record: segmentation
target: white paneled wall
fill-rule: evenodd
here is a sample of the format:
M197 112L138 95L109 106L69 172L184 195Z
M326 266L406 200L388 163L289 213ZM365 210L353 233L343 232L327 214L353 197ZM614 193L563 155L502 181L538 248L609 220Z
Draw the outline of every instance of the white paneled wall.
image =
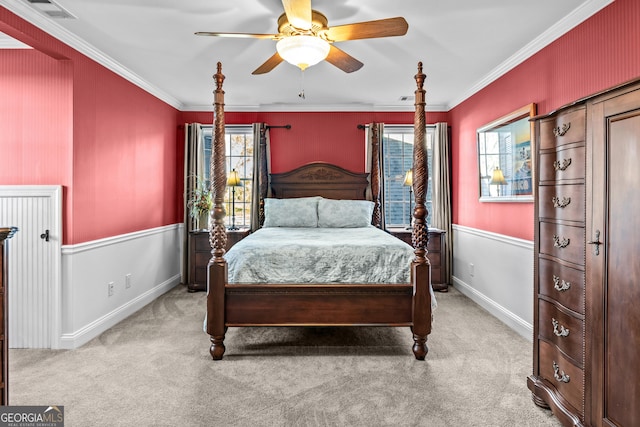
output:
M533 242L457 225L453 226L453 283L455 287L528 340L533 340Z
M60 347L65 348L76 348L94 338L180 283L181 276L182 242L183 224L176 224L75 245L63 246L62 251L63 282L62 291L62 333ZM108 292L111 284L112 291Z

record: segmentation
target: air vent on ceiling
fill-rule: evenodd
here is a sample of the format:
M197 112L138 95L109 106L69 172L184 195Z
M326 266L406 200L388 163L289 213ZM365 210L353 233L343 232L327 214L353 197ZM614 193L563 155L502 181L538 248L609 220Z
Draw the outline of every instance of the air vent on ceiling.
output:
M401 101L413 101L415 100L415 96L413 95L409 95L411 96L402 96L398 99Z
M49 17L55 19L77 19L76 17L66 10L61 6L51 0L27 0L25 1L31 5L40 12Z

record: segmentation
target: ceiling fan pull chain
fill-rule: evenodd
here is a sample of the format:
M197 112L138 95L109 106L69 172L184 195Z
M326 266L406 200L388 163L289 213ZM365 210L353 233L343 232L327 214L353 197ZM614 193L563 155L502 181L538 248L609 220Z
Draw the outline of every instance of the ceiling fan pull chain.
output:
M304 70L301 69L300 74L301 72L301 89L298 95L301 99L305 99L304 86Z

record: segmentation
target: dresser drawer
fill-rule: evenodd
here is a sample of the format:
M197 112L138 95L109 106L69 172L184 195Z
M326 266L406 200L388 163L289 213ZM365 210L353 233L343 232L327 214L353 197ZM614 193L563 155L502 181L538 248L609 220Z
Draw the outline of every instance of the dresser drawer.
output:
M437 252L427 252L427 257L432 267L433 270L434 266L439 267L442 265L441 258L441 253Z
M584 359L583 349L584 345L584 324L583 320L567 314L563 312L556 306L553 303L540 299L539 304L538 329L539 337L553 343L560 349L579 367L583 369Z
M576 110L566 112L540 122L540 149L547 149L562 145L585 140L586 128L586 108L581 108Z
M585 259L585 232L583 227L570 226L551 223L543 221L539 223L539 238L540 252L579 265L584 265Z
M540 339L539 344L539 375L551 383L566 400L570 404L581 413L583 413L584 407L584 375L583 370L573 364L566 358L562 354L557 347Z
M209 232L201 232L194 235L194 239L195 251L200 252L210 252L212 249L209 240Z
M539 258L538 270L539 280L539 294L552 298L562 305L569 309L581 314L585 314L585 275L584 271L569 267L543 258Z
M429 231L428 234L427 250L430 251L441 251L441 242L443 234L443 233L435 231Z
M539 218L545 218L584 222L585 218L585 188L584 184L573 184L569 185L561 185L539 186Z
M430 252L432 251L439 252L441 251L442 243L442 237L444 232L440 231L437 229L429 229L428 232L427 250ZM412 239L412 230L403 229L399 228L389 228L388 230L392 235L410 245L413 246Z
M187 282L189 291L199 291L206 290L207 286L207 280L208 264L212 257L212 249L209 240L210 232L205 230L198 230L190 232L189 274ZM242 229L238 230L227 230L227 236L226 249L227 251L235 244L250 233L248 229Z
M584 180L585 176L585 146L562 149L558 149L557 151L549 152L540 155L540 175L539 179L541 183L552 183L562 181L569 181Z
M411 230L394 230L389 232L397 238L408 244L412 246L412 234Z
M431 283L435 291L436 290L442 290L446 289L447 284L445 283L445 279L442 270L439 265L435 264L431 264L430 268L431 276Z

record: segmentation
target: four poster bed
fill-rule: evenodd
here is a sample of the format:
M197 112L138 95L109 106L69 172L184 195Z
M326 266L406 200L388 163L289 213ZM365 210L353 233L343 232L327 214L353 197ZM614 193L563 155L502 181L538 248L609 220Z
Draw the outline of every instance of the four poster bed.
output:
M367 173L354 173L327 163L312 163L282 174L273 174L267 179L266 161L260 167L260 220L262 227L235 245L225 254L226 237L224 199L226 185L223 75L219 62L216 75L214 140L212 146L211 178L214 203L210 236L212 255L208 268L207 312L205 327L211 341L210 354L214 360L221 360L225 351L224 340L227 327L252 326L409 326L413 334L413 352L417 360L423 360L428 352L426 341L431 329L433 293L430 284L430 265L426 256L427 232L425 200L427 171L425 144L415 144L413 162L413 187L415 201L412 248L379 228L381 222L379 165L377 161L378 137L376 129L372 126L374 151L370 181ZM419 62L416 82L415 141L425 141L425 93L423 86L425 76ZM299 240L314 243L312 248L297 246ZM293 277L284 275L287 265L295 270ZM369 184L371 189L371 201L365 200ZM373 246L362 248L367 241ZM266 150L262 140L259 149Z

